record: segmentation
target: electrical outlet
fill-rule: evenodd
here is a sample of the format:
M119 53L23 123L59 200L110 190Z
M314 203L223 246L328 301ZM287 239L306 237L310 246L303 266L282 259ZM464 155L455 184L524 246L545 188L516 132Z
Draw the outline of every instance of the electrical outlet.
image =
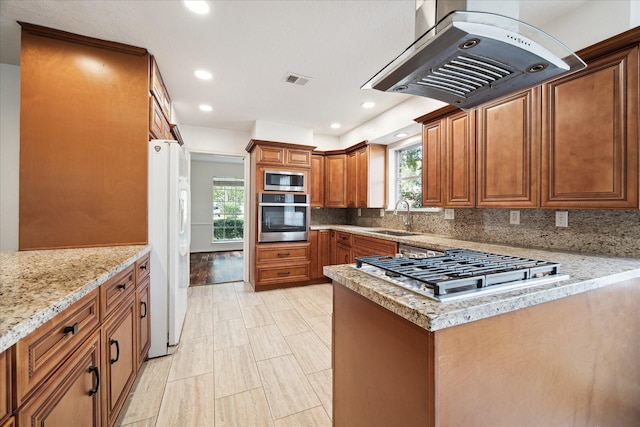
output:
M444 212L444 219L449 220L454 220L455 218L455 210L453 209L445 209Z
M510 213L510 224L516 225L520 224L520 211L518 210L511 210Z
M568 227L568 211L557 211L556 214L556 227Z
M379 211L379 213L380 217L384 217L385 215L384 207L383 209L382 207Z
M357 216L360 217L361 215L361 208L358 208L357 211Z

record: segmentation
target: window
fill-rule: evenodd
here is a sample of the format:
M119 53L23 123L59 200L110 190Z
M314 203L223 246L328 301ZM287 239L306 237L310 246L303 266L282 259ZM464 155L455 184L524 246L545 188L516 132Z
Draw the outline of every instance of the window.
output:
M244 180L239 178L219 177L213 177L213 241L232 240L242 240L244 227Z
M420 142L416 144L402 146L402 147L395 150L395 175L393 196L391 203L395 206L395 202L400 199L405 199L409 201L412 209L421 208L422 194L422 146Z

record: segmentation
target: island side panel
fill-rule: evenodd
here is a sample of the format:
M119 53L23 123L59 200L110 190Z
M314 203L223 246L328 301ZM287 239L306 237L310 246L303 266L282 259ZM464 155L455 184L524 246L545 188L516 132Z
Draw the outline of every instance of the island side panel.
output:
M573 296L436 332L436 357L437 393L439 426L472 425L477 427L522 426L640 426L640 278Z
M417 326L334 281L333 348L333 427L345 427L434 426L433 369L433 334Z

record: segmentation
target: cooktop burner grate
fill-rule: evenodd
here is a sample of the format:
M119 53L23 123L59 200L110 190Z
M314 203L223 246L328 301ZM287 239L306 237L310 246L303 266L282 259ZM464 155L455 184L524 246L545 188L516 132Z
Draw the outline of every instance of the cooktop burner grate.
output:
M434 295L444 295L450 293L482 288L503 284L527 280L549 276L558 275L560 264L518 257L461 249L446 250L444 256L429 258L413 258L378 256L356 257L356 267L361 268L364 263L381 269L391 278L404 277L416 280L433 290Z

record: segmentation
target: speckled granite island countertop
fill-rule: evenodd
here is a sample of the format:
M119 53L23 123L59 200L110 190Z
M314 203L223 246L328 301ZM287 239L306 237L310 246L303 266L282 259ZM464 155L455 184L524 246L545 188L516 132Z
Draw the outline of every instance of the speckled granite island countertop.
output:
M144 245L90 248L7 252L0 252L0 352L4 351L65 309L149 252L150 247Z
M332 229L397 242L429 249L443 251L447 249L462 248L548 261L561 264L560 269L561 273L571 275L569 279L553 283L537 285L525 288L465 300L446 302L435 301L358 271L353 265L324 266L324 274L344 286L421 327L429 331L434 331L505 313L610 285L622 281L640 278L640 259L588 255L522 248L457 240L435 235L425 234L397 237L377 234L364 227L331 225L329 226L312 226L312 229Z

